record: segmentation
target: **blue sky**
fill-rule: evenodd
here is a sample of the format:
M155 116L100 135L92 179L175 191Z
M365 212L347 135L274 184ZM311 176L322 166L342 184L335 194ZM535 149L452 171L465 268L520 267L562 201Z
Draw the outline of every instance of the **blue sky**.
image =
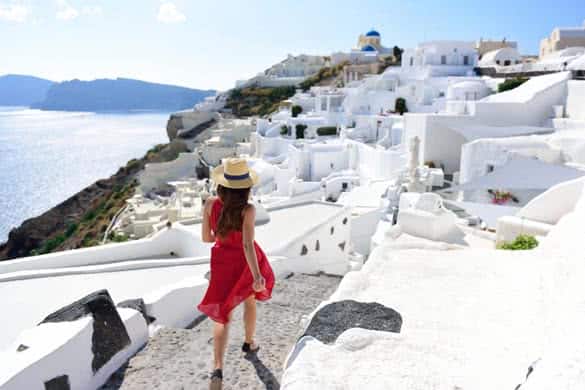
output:
M30 74L58 81L75 78L128 77L200 88L230 88L236 79L249 77L282 59L289 53L329 54L333 51L350 49L356 42L358 34L375 27L382 35L382 43L387 46L413 47L419 41L446 39L475 40L481 37L487 38L517 40L524 54L537 54L539 40L548 35L554 26L581 26L585 17L585 0L513 0L488 2L411 0L323 0L225 0L221 1L185 0L0 0L0 74L11 73Z

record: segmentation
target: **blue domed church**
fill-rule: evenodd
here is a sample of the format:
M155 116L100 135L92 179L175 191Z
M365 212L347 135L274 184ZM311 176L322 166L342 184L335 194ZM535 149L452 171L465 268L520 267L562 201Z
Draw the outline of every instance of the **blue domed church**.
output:
M331 58L332 64L336 64L347 61L353 64L364 64L375 63L382 59L392 55L392 49L383 46L381 42L381 34L376 29L372 28L364 34L359 34L357 45L348 52L340 52L332 53Z
M382 46L381 41L381 34L374 29L373 29L359 36L357 47L353 50L359 50L365 52L376 52L380 54L384 54L389 52L389 49Z

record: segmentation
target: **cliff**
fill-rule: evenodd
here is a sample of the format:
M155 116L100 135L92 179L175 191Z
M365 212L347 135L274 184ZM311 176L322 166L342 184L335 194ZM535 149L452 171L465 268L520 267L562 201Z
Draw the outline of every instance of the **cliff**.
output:
M215 94L214 90L200 90L162 84L151 83L138 80L119 78L115 79L101 79L90 81L73 80L52 85L46 94L46 98L32 107L47 110L82 111L118 111L141 110L155 110L174 111L190 108L207 97Z

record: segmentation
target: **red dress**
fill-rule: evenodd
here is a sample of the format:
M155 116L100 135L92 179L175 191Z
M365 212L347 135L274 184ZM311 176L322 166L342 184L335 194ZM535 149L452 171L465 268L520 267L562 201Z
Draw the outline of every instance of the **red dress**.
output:
M273 271L266 256L258 244L254 242L255 251L260 271L265 280L266 290L254 293L253 286L253 277L245 257L241 231L232 231L223 239L216 238L215 245L211 248L210 273L210 281L205 296L197 308L203 313L215 321L224 324L228 322L228 315L232 310L251 295L254 294L256 299L262 301L270 299L275 280ZM218 220L223 206L221 200L217 199L213 204L210 217L210 227L215 233Z

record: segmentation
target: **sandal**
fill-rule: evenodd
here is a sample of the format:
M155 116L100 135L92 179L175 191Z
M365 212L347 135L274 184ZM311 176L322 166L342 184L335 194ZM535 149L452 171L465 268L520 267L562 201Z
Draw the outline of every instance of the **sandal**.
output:
M242 346L242 351L245 353L255 353L259 351L260 347L261 346L256 345L255 348L252 348L252 345L255 345L255 343L250 343L244 342Z
M222 388L223 376L222 369L215 369L212 373L210 379L210 390L221 390Z

